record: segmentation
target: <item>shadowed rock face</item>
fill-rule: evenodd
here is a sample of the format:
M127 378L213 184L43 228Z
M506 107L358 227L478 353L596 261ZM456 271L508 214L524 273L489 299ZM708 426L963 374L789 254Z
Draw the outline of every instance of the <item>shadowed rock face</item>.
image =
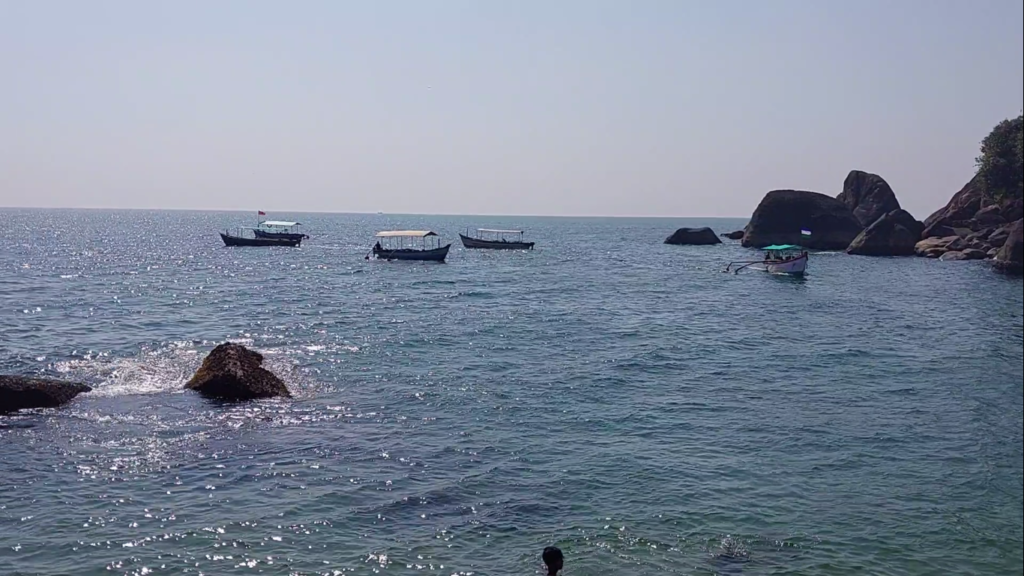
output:
M846 204L832 197L815 192L794 190L776 190L768 193L757 207L746 229L742 242L742 246L758 248L774 244L794 244L816 249L829 250L845 250L863 228ZM812 231L810 236L802 235L801 230Z
M721 234L721 236L733 240L740 240L744 235L744 230L737 230L739 231L734 231Z
M873 256L909 256L915 254L915 248L924 225L917 221L905 210L897 209L881 217L862 232L853 240L847 250L849 254Z
M1018 219L1013 225L1005 242L996 254L993 264L998 270L1013 274L1021 274L1024 269L1024 220Z
M664 244L685 245L706 245L721 244L720 238L709 227L695 228L684 228L678 229L669 237L665 240Z
M0 414L12 412L23 409L58 407L69 402L81 393L91 391L90 387L83 384L29 377L0 375Z
M856 170L849 173L844 182L843 192L838 195L837 199L846 204L863 227L867 227L874 223L883 216L901 208L899 203L892 189L884 179L878 175Z
M184 387L193 390L206 397L227 400L248 400L275 397L291 397L290 392L284 383L274 374L262 367L263 356L235 343L223 343L214 348L204 360L200 368Z

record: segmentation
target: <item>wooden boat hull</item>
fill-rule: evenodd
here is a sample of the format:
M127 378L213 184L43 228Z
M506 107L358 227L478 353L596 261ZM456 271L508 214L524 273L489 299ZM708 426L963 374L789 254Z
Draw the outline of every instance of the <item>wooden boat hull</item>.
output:
M804 275L807 266L808 258L805 254L791 260L779 262L765 262L765 271L774 274L799 275Z
M270 232L265 230L253 229L254 234L257 238L261 238L283 240L292 240L300 242L305 239L308 239L308 235L301 233Z
M220 235L225 246L238 246L261 247L273 246L296 247L301 244L301 239L262 238L258 237L250 238L226 234L222 232Z
M451 243L442 247L428 250L406 249L388 250L388 249L373 247L373 253L377 259L386 260L427 261L444 262L451 246Z
M470 249L492 249L515 250L529 250L534 248L534 242L519 242L499 241L483 240L476 238L470 237L460 233L459 235L465 248Z

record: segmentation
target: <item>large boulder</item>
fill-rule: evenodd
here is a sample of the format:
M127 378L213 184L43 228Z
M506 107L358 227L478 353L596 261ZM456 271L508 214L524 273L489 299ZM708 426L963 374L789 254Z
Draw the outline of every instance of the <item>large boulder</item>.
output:
M987 243L993 247L998 248L1003 246L1008 238L1013 227L1013 223L996 229L990 233L986 239Z
M744 232L743 230L737 230L739 231L734 231L720 234L723 237L733 240L739 240L743 238Z
M767 193L754 212L744 234L742 245L746 247L762 247L774 244L795 244L821 250L845 250L863 228L848 206L835 198L816 192L793 190L775 190ZM811 231L810 235L803 235L802 230Z
M950 227L964 227L978 211L992 202L984 192L982 178L977 175L950 199L946 206L926 218L924 222L929 229L933 224L940 223Z
M200 368L186 384L184 388L194 390L207 397L228 400L246 400L275 397L291 397L290 392L284 383L274 374L262 367L263 356L235 343L223 343L214 348L204 360Z
M960 239L954 235L941 238L937 237L926 238L920 241L915 244L915 251L918 255L923 256L931 250L947 250L949 245Z
M723 243L718 236L712 229L707 227L697 228L688 228L684 227L678 229L670 236L665 240L664 244L683 245L710 245Z
M849 173L844 182L843 190L836 198L848 206L863 227L869 226L885 215L901 208L899 203L892 189L884 179L878 175L856 170Z
M957 235L957 232L951 227L940 222L936 222L924 229L921 235L922 239L937 237L948 237Z
M1024 220L1018 219L1013 225L1005 242L996 254L993 263L997 269L1008 273L1021 274L1024 267Z
M884 215L859 234L851 243L847 249L847 253L851 254L871 256L909 256L915 254L915 248L920 237L923 225L917 221L907 212L901 209L896 209Z
M48 408L61 406L69 402L79 394L91 391L90 387L83 384L31 377L0 375L0 414L31 408Z

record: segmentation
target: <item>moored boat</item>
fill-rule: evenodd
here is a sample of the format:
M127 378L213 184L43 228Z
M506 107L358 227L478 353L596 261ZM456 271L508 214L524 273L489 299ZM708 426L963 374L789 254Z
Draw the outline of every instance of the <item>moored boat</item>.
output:
M257 238L285 239L301 241L310 238L305 233L298 232L298 228L302 224L297 222L279 221L263 221L252 231Z
M427 261L444 262L452 244L441 245L439 236L434 231L418 230L379 231L375 236L377 240L370 252L376 259L385 260ZM419 247L415 244L419 239ZM370 254L365 257L369 259Z
M465 248L470 249L492 249L515 250L530 250L534 248L534 242L525 242L523 239L524 231L518 230L477 229L478 238L460 233L460 238Z
M254 229L247 229L241 228L234 231L226 231L219 234L225 246L238 246L261 247L273 246L292 247L300 246L301 242L301 238L285 238L259 237L254 234L250 237L244 235L246 230L254 233Z
M808 252L799 246L787 244L783 245L772 245L764 247L765 254L763 260L731 262L724 271L737 273L741 270L749 268L775 274L798 276L804 275L808 261ZM738 265L734 270L733 265Z

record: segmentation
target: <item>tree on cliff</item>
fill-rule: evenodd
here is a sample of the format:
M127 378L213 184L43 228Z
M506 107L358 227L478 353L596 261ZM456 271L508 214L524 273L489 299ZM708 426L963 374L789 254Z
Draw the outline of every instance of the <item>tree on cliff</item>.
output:
M1020 199L1024 193L1024 113L1014 119L1008 119L999 123L982 142L980 155L976 160L980 177L986 192L997 199Z

